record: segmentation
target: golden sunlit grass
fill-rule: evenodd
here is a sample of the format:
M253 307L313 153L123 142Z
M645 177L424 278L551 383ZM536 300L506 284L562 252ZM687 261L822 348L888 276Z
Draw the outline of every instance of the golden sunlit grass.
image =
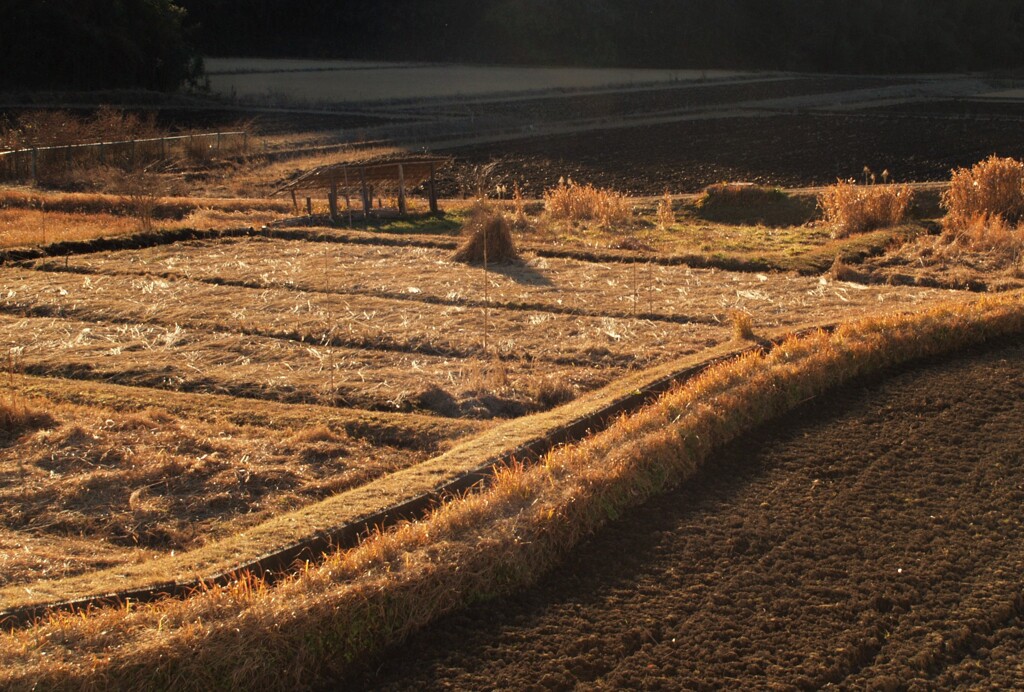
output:
M1024 302L1018 293L942 305L915 315L892 315L853 322L834 331L784 339L771 353L753 352L714 368L664 395L653 405L577 445L556 450L535 467L514 465L498 474L491 489L442 506L427 519L374 536L355 549L336 554L273 587L248 577L224 588L211 588L187 600L103 610L86 616L55 615L37 625L0 636L0 681L9 686L82 687L100 684L136 688L176 686L182 689L257 685L265 689L286 689L323 682L325 674L342 674L444 613L528 585L561 561L570 547L629 507L688 478L712 458L711 452L744 432L848 380L915 359L945 353L1024 330Z
M5 391L0 396L0 442L7 442L29 430L51 426L57 422L46 410L41 409L37 402L30 403L13 392Z
M913 192L909 185L903 184L860 185L851 181L840 181L821 192L819 202L826 222L832 227L834 236L838 238L850 235L898 225L907 220L913 203Z
M588 221L596 221L599 225L607 228L625 226L629 225L633 218L632 200L623 194L614 191L600 189L588 184L583 185L570 179L568 181L560 180L557 186L544 192L545 210L550 219L574 223Z
M103 213L81 214L42 211L30 209L0 209L0 247L18 247L34 245L43 245L67 241L83 241L134 234L142 230L138 218ZM179 220L152 221L153 227L160 230L173 230L187 228L214 229L220 230L243 227L258 227L282 217L279 213L259 211L221 211L214 209L198 209Z
M291 204L283 200L239 198L163 197L140 192L135 194L69 193L50 192L21 188L0 190L0 247L38 245L66 241L82 241L129 234L152 227L164 230L187 228L213 228L218 229L259 226L281 218L291 211Z

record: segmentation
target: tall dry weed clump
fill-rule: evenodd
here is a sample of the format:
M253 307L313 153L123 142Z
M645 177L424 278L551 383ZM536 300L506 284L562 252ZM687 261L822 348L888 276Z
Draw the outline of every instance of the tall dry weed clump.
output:
M582 185L570 179L560 179L557 186L544 192L544 202L545 210L551 219L573 222L596 221L602 226L607 227L631 224L633 217L633 209L628 197L615 191L599 189L590 184Z
M673 206L673 201L671 196L667 190L658 204L656 211L656 224L659 229L665 230L675 224L676 220L676 215Z
M899 224L908 219L913 202L913 192L908 184L859 185L852 181L839 181L819 194L818 202L825 219L833 227L833 236L839 238Z
M991 223L997 217L1007 224L1015 225L1024 220L1024 163L1011 158L1001 158L993 156L970 167L953 170L950 186L942 195L941 204L947 213L943 223L946 229L954 233L961 233L978 224L975 217L987 217Z
M499 210L481 205L474 209L462 230L463 241L453 257L454 261L471 264L507 262L518 259L519 255L511 231L509 222L505 215Z

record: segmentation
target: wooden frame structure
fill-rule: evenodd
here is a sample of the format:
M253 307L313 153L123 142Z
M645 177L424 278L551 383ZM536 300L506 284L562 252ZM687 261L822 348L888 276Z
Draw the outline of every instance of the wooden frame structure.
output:
M430 213L439 213L436 184L436 172L451 163L450 157L424 155L415 157L376 159L354 163L331 164L313 169L275 191L274 195L289 192L298 211L298 192L310 193L307 197L307 211L311 211L310 197L313 193L327 191L331 220L336 222L339 217L338 199L343 195L350 217L352 212L351 198L360 198L363 218L368 218L372 209L372 200L376 194L394 195L397 199L399 214L407 214L407 190L427 182Z

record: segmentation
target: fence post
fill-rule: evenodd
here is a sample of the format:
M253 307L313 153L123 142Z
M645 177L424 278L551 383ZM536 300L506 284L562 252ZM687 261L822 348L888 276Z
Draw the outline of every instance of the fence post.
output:
M134 168L136 161L136 140L132 138L130 145L130 168Z
M65 152L65 171L67 175L71 175L70 174L72 166L72 149L71 145L67 145Z
M38 149L35 147L33 147L31 157L31 178L34 184L38 179L37 175L38 159Z
M405 183L403 165L398 163L398 180L399 184L398 193L398 201L399 213L404 216L407 212L406 196Z
M246 156L248 152L248 133L246 130L243 134L243 156Z
M221 135L220 131L217 131L216 135L215 144L215 149L219 154L220 150L221 140Z

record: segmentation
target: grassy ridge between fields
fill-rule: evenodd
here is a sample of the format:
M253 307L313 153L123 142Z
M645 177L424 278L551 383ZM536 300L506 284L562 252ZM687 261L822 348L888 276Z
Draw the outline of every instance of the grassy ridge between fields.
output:
M664 395L655 403L577 445L556 449L537 466L501 470L492 488L445 505L424 520L392 529L272 587L250 578L197 593L194 597L137 607L130 604L85 615L55 615L36 626L0 635L0 688L234 688L253 685L263 689L305 688L345 674L440 616L467 604L525 587L556 566L579 541L627 509L684 481L712 459L712 451L747 431L847 381L923 357L944 354L1002 336L1024 333L1024 292L951 302L916 314L869 318L844 325L833 332L788 338L768 354L752 353L712 368Z

